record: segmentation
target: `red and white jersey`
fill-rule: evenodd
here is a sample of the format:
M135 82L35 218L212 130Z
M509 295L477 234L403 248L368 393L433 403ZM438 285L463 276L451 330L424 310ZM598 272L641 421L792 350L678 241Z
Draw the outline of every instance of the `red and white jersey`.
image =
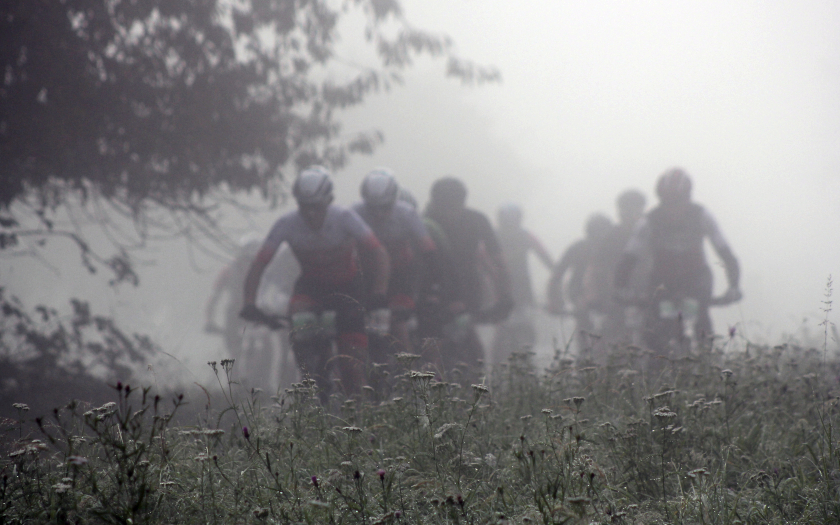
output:
M367 249L375 249L381 246L377 238L369 226L352 210L330 205L321 229L315 230L308 225L297 210L285 214L276 221L266 239L261 251L270 250L272 254L283 242L287 242L301 266L301 279L311 279L333 284L345 283L353 279L359 272L357 252L357 244Z

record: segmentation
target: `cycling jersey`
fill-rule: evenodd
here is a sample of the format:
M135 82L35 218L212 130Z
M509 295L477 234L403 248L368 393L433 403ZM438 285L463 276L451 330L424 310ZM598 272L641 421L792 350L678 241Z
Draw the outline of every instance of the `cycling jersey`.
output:
M657 281L678 282L683 279L704 275L708 270L703 247L703 238L708 237L717 253L731 253L729 246L712 215L700 205L692 203L685 209L673 209L660 206L653 210L640 220L626 247L625 252L639 258L649 249L653 259L653 275Z
M364 203L357 203L352 209L365 221L388 252L390 257L392 271L413 264L417 250L421 252L434 250L435 246L422 220L414 209L405 202L397 202L388 216L383 220L377 220L376 214L371 211Z
M381 245L370 227L352 210L330 205L327 210L326 217L320 230L313 230L304 220L297 210L288 213L278 219L270 231L262 249L275 251L283 242L287 242L301 265L301 279L317 281L332 284L342 284L351 281L359 272L356 247L357 243L369 249L376 249Z

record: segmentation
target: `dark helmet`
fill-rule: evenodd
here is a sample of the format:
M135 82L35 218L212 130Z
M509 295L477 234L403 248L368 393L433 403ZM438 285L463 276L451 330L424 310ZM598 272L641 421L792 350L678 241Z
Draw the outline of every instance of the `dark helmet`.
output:
M292 193L298 204L319 204L326 205L333 201L333 186L329 170L322 166L314 165L302 171L293 184Z
M588 218L585 229L587 238L595 239L602 238L607 235L613 226L612 221L605 215L601 213L595 213Z
M659 179L656 188L656 192L661 202L686 202L690 200L691 194L692 184L691 180L684 170L680 168L673 168L662 174Z
M643 193L635 189L628 189L621 193L616 200L617 207L621 210L627 209L634 210L644 210L646 203L646 199Z
M522 209L518 204L512 203L506 203L499 207L497 215L499 226L503 228L513 228L517 227L521 224L522 216Z
M388 207L393 206L397 199L399 191L399 187L393 174L388 168L376 168L367 174L362 183L360 190L361 195L366 205L376 207Z
M434 206L449 207L461 207L466 203L467 189L463 182L456 178L448 176L437 180L431 187L431 202Z

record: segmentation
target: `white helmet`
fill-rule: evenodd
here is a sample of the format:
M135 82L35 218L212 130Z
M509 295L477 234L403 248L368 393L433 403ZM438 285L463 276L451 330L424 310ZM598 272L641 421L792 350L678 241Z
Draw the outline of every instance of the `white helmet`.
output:
M314 165L302 171L295 181L292 190L293 196L299 204L329 204L333 199L333 186L329 170L322 166Z
M391 170L384 168L376 168L365 176L361 186L360 193L366 205L377 207L387 207L391 206L396 202L399 191L399 187Z

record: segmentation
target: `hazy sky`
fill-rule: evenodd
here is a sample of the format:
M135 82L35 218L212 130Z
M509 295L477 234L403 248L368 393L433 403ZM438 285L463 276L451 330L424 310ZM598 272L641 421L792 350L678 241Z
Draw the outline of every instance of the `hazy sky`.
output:
M745 301L715 313L718 331L740 322L753 340L769 333L772 341L798 328L806 315L816 318L828 274L840 277L840 2L618 2L460 0L403 0L405 17L418 27L450 34L462 56L499 67L505 80L499 85L467 87L443 77L444 63L422 59L406 75L406 85L343 114L346 132L379 127L387 140L373 157L357 157L335 178L340 204L355 202L362 175L374 165L390 166L422 202L432 181L443 174L456 174L469 182L470 204L492 214L500 203L513 200L524 205L527 225L539 235L555 257L581 234L587 215L597 210L614 215L614 198L623 188L640 187L653 201L653 186L659 173L677 164L693 176L696 200L712 210L742 264ZM59 295L96 297L97 310L115 315L120 322L156 337L170 353L194 358L187 371L223 355L220 340L201 335L203 306L221 262L198 258L199 273L191 266L187 247L181 243L167 247L158 245L141 255L155 264L142 268L142 287L93 295L92 290L104 289L103 276L87 277L77 267L37 271L39 277L14 280L28 261L6 273L9 288L34 302L54 302ZM365 60L356 35L346 34L339 53L351 61ZM259 226L267 231L276 214L266 214ZM717 291L724 287L723 273L717 265ZM538 287L544 284L545 272L538 274Z

